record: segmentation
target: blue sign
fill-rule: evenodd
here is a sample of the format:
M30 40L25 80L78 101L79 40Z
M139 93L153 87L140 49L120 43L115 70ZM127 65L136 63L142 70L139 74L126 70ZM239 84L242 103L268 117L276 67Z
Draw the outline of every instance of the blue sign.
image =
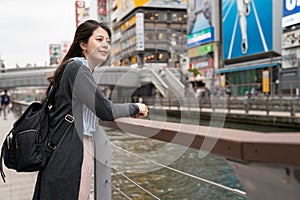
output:
M214 41L214 28L212 27L210 27L204 30L194 33L187 36L187 48L191 48L197 46L210 42Z
M297 24L298 23L300 23L300 1L298 0L283 0L283 14L282 23L282 27L285 27Z
M272 43L273 39L272 20L272 0L222 0L223 43L224 54L224 60L227 60L239 57L252 55L261 53L271 51L273 47Z

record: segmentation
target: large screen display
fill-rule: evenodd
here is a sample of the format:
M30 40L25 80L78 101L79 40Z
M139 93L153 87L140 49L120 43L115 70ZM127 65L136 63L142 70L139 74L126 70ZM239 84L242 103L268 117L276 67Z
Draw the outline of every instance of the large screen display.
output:
M227 60L239 57L246 56L271 51L273 47L272 13L272 0L222 0L222 14L223 36L224 60Z

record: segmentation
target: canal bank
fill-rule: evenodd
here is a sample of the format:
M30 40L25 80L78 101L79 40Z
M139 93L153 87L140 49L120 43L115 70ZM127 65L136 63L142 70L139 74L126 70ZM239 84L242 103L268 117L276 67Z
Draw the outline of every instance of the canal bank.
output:
M245 129L249 130L249 127L241 128L241 124L246 126L249 125L253 125L260 130L260 126L268 126L272 127L271 130L275 128L274 132L282 131L283 132L287 131L288 132L298 132L300 127L300 117L298 113L294 116L290 116L289 112L270 112L267 114L263 111L251 111L247 113L243 110L230 110L230 112L226 111L212 111L212 109L202 109L199 111L191 110L179 110L176 108L171 108L167 107L163 108L155 107L151 107L151 112L153 116L161 115L162 110L164 110L167 116L176 119L180 119L184 116L186 118L190 117L191 119L199 116L199 124L204 125L209 125L210 120L217 120L224 121L225 125L229 128L238 129ZM234 124L238 123L239 127L235 128Z

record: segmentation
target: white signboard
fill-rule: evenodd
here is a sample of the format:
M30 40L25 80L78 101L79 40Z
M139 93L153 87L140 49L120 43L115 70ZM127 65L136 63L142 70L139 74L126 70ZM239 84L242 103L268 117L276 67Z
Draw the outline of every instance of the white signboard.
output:
M299 46L300 46L300 31L299 29L297 30L285 33L282 34L282 47L283 49L288 48Z
M300 55L300 48L290 48L292 49L282 50L282 67L283 69L290 68L294 68L298 67L299 63Z
M136 13L136 50L139 51L144 51L144 14L142 13Z

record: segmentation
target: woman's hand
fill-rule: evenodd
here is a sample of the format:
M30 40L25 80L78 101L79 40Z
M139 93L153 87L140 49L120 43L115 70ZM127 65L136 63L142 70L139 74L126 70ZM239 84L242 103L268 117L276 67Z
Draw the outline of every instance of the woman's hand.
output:
M149 112L148 106L142 103L136 103L136 104L139 108L139 113L133 116L135 118L143 118L148 116L148 112Z

